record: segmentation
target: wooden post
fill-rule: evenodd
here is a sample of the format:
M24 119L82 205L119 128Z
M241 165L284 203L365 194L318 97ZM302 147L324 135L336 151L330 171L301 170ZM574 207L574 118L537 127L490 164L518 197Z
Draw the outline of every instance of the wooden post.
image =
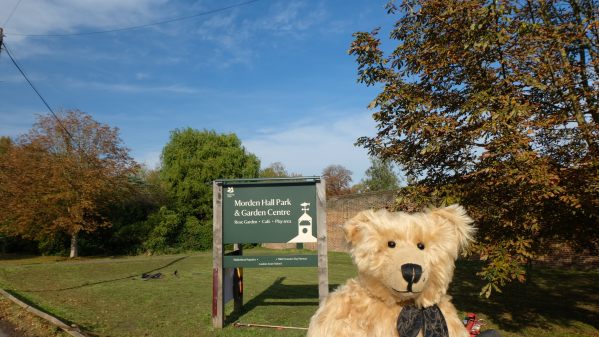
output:
M241 312L243 304L243 268L238 267L239 273L240 274L238 278L233 278L238 280L238 283L234 282L233 286L236 288L233 292L234 296L233 301L234 299L234 311ZM241 244L234 244L234 250L238 252L238 255L243 256L243 249Z
M326 211L326 181L323 179L316 183L317 205L317 238L318 260L318 274L319 296L319 303L322 303L324 299L328 296L329 289L328 278L328 268L327 245L327 234Z
M223 286L223 274L222 257L223 253L222 236L222 185L215 181L213 184L213 291L212 314L212 322L214 328L222 328L224 323Z

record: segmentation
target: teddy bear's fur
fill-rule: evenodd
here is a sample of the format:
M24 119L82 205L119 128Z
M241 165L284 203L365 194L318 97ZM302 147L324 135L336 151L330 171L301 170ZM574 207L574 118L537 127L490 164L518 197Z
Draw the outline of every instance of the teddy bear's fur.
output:
M421 308L438 305L445 319L450 337L469 337L449 297L446 293L454 272L454 263L460 251L472 240L474 232L472 221L460 205L452 205L444 208L430 209L421 213L408 214L401 212L389 212L385 210L361 212L346 223L343 227L353 261L358 270L358 276L349 280L326 298L311 319L307 337L398 337L396 323L402 307L411 304ZM408 264L422 266L421 279L409 285L402 275L402 266Z

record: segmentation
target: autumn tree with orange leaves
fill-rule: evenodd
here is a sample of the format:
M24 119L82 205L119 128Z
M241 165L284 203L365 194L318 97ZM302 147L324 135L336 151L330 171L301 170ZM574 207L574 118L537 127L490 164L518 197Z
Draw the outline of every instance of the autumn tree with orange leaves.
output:
M472 0L405 0L388 2L387 11L398 18L389 35L392 47L384 47L378 31L357 33L349 51L358 61L358 81L382 89L369 106L375 110L373 117L378 124L377 136L360 138L358 142L376 156L399 163L408 175L420 180L402 200L417 198L425 203L434 197L464 204L479 226L477 251L487 264L479 273L487 282L481 293L488 296L511 280L525 281L527 262L548 250L552 242L597 254L599 250L599 29L597 2L590 0L544 1Z
M129 155L128 149L123 146L117 129L93 120L91 116L76 110L59 114L57 119L51 115L40 116L30 131L16 140L3 155L0 164L0 231L6 234L37 240L63 232L71 237L70 257L76 257L78 253L78 235L83 232L93 232L99 228L111 225L102 212L105 207L124 195L130 188L129 177L136 172L137 166Z
M322 172L322 176L326 181L326 194L330 197L342 195L351 193L351 189L350 184L352 180L352 171L348 169L341 165L336 164L330 165L324 168Z

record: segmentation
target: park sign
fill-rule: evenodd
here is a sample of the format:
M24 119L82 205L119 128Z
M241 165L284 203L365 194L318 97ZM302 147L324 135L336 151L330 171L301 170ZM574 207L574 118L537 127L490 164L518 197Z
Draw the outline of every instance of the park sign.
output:
M299 181L292 184L282 182L278 180L270 183L243 184L231 182L223 182L224 191L222 208L223 216L223 243L300 243L317 242L316 193L315 183L310 181Z
M326 199L324 181L319 177L296 177L292 178L219 180L213 182L213 310L212 314L214 327L221 328L224 320L223 305L231 298L230 294L234 294L235 308L241 310L242 294L238 289L243 289L242 278L244 268L295 267L318 267L319 300L323 300L328 293L328 274L326 240ZM245 243L288 243L293 244L316 243L318 254L289 255L284 254L260 256L244 254L240 246ZM234 245L234 250L225 254L224 244ZM235 292L231 292L230 287L234 288Z

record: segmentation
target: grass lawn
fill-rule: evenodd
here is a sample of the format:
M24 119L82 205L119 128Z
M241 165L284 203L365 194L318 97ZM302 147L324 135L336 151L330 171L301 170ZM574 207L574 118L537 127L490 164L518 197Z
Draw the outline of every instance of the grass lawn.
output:
M210 252L183 255L151 256L85 259L70 261L57 258L16 258L0 260L0 287L54 315L99 336L304 336L306 331L232 327L233 322L253 323L307 327L309 319L318 306L317 275L316 268L280 268L244 269L245 290L243 312L232 314L232 304L226 305L227 325L223 330L213 330L211 326L212 256ZM481 282L474 276L477 266L476 262L462 261L458 264L451 293L458 310L476 312L488 322L490 327L500 330L505 337L525 336L529 337L576 336L599 337L599 271L575 271L540 268L535 268L529 283L511 285L489 300L478 298ZM347 253L329 253L329 276L331 287L335 287L356 274ZM162 272L161 279L142 280L140 276L145 272ZM264 249L246 250L247 255L267 253Z

